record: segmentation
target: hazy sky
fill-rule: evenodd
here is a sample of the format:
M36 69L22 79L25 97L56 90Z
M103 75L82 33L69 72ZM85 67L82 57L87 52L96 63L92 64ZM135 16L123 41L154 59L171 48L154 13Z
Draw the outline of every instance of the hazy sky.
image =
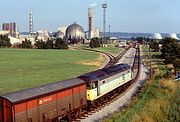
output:
M111 24L111 30L117 32L117 31L122 32L171 32L180 33L180 0L1 0L0 17L0 24L7 22L16 22L19 26L19 31L28 31L28 25L29 11L32 10L34 19L34 30L47 29L50 31L56 31L58 27L64 26L68 26L74 22L78 22L87 31L87 10L90 4L94 4L95 26L102 29L102 10L101 5L104 1L108 4L107 15L107 26Z

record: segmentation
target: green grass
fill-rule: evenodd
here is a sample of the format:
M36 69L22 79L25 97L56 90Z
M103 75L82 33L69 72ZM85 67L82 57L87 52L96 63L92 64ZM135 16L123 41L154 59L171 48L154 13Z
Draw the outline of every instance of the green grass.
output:
M153 78L152 80L148 80L145 85L141 90L133 99L128 105L127 108L113 114L103 120L105 122L149 122L160 121L165 122L180 121L180 113L179 109L180 109L179 105L180 99L179 100L180 90L180 86L179 88L180 82L173 82L171 78L169 79L164 79L163 77L167 70L168 70L166 66L165 64L164 66L163 60L159 57L160 53L161 52L152 52L153 57L152 61L154 66L156 65L159 71ZM142 46L144 58L147 58L147 48L143 47Z
M116 55L123 51L123 48L121 48L115 47L115 44L108 44L107 46L109 47L104 47L94 48L92 49L97 50L105 52L110 53L114 55ZM82 45L80 45L79 48L89 48L89 43L88 45L86 44Z
M112 53L110 54L116 55L120 53L120 51L121 53L123 49L121 48L116 47L112 46L107 46L109 47L104 47L94 48L95 50L99 50L105 52Z
M7 92L12 92L37 86L40 85L49 83L57 81L64 79L75 77L83 73L96 69L96 66L84 65L83 65L78 62L87 61L94 61L98 58L98 54L93 52L82 51L72 50L45 50L23 49L19 49L1 48L0 51L0 94L9 93Z

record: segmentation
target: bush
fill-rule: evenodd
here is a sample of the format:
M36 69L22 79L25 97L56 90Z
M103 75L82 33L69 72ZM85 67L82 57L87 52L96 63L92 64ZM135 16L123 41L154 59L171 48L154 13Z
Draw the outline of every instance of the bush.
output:
M100 39L96 37L94 39L93 37L90 41L90 45L89 45L91 48L95 48L100 47Z
M11 47L12 45L9 38L8 39L8 35L0 35L0 47Z
M31 41L26 39L24 39L26 40L21 42L23 43L19 46L22 48L32 48Z
M58 49L68 49L68 45L65 40L61 38L57 38L55 42L55 48Z
M48 39L45 43L44 46L45 49L53 49L53 40Z
M39 49L45 49L45 42L42 40L37 40L35 44L35 46Z

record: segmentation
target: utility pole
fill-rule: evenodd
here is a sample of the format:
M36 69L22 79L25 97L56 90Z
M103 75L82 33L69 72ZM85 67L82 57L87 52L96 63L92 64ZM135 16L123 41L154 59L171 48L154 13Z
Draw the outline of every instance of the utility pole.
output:
M149 43L149 69L150 75L150 79L152 79L152 58L150 46L150 41Z
M103 44L103 40L105 43L106 39L106 34L105 36L106 28L106 12L107 4L105 3L102 4L103 12L103 37L102 46Z
M110 42L110 37L111 29L111 25L109 25L109 44Z

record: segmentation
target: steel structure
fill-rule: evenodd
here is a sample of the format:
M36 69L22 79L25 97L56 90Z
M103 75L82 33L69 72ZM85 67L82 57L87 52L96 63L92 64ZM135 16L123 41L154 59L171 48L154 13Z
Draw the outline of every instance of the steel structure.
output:
M30 11L29 18L29 35L32 35L33 31L33 15L32 11Z
M102 44L104 40L105 43L106 39L106 33L105 35L106 29L106 12L107 4L105 3L102 4L103 12L103 39Z

